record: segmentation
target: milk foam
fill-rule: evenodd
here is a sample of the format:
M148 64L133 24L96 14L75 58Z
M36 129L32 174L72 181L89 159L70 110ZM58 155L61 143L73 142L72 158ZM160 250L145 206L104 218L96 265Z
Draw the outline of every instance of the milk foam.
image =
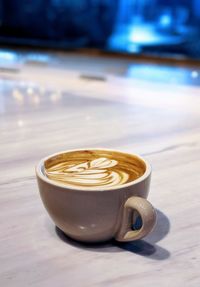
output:
M91 186L95 187L108 186L116 186L121 185L127 182L129 178L129 174L125 171L118 168L118 160L111 159L104 157L100 157L90 161L83 162L79 164L69 164L69 162L64 162L58 163L51 167L45 170L46 175L51 179L57 181L61 182L64 184L69 184L77 186Z

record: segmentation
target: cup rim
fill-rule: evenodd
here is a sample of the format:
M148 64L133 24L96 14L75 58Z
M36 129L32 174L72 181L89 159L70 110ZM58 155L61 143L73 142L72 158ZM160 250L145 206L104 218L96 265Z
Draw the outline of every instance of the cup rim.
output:
M41 159L37 165L35 167L35 171L37 176L43 181L47 183L56 187L60 187L66 190L83 191L91 192L102 191L106 191L117 190L136 185L146 179L151 173L152 168L149 162L141 156L137 154L129 152L118 150L106 148L76 148L78 149L74 149L66 150L54 153L45 157ZM52 157L56 156L60 154L72 152L84 151L85 150L89 150L93 151L97 150L102 151L118 152L127 155L133 156L144 162L146 169L143 175L137 179L127 183L118 186L104 187L95 188L87 187L76 187L71 185L67 185L57 182L55 182L43 174L42 169L43 165L44 167L44 162Z

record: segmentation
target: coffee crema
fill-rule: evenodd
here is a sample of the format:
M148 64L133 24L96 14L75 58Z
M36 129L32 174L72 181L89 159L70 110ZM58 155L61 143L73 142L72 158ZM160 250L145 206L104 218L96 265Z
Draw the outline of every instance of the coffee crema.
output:
M145 163L138 158L131 155L124 154L124 153L100 150L82 150L80 151L69 152L57 155L51 158L46 161L44 167L45 167L44 172L47 177L52 180L62 184L70 186L92 188L107 187L120 186L124 184L135 180L144 174L145 170Z

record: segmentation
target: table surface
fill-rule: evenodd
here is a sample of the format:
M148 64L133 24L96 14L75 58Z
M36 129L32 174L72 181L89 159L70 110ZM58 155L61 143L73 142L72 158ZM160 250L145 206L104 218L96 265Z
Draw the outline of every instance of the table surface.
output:
M93 73L83 74L90 62L89 57L84 65L79 59L73 64L81 69L70 69L66 63L65 67L48 63L44 65L24 64L18 72L0 71L0 78L0 198L0 221L1 225L0 240L0 283L1 287L14 286L46 286L105 287L138 286L180 286L195 287L200 286L200 250L199 246L200 230L200 202L199 198L200 180L200 88L172 83L151 82L141 79L128 78L105 71L95 77L98 67ZM150 161L153 167L151 188L149 199L157 210L158 220L154 231L143 240L127 243L108 242L103 244L84 245L69 239L57 230L45 210L40 199L35 177L34 166L44 156L62 150L85 147L99 147L112 148L140 154ZM107 59L105 64L112 70L114 64Z

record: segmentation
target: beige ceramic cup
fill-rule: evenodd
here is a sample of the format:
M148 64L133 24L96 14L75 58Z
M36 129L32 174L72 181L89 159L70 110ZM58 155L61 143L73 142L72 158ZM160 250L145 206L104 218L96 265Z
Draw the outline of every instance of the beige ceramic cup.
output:
M44 174L44 164L46 160L63 153L73 152L70 150L48 156L47 158L42 159L36 167L36 173L40 194L44 205L55 224L67 235L76 240L87 242L96 242L105 241L114 238L118 241L129 241L141 239L149 233L154 227L156 220L156 213L154 208L146 199L148 195L150 183L151 169L149 163L139 156L131 154L126 154L145 164L145 171L143 175L136 180L117 187L102 187L98 189L76 188L66 186L51 180ZM143 222L141 227L138 231L132 229L133 224L139 213ZM113 150L99 149L108 152ZM97 149L86 149L89 150L99 150Z

